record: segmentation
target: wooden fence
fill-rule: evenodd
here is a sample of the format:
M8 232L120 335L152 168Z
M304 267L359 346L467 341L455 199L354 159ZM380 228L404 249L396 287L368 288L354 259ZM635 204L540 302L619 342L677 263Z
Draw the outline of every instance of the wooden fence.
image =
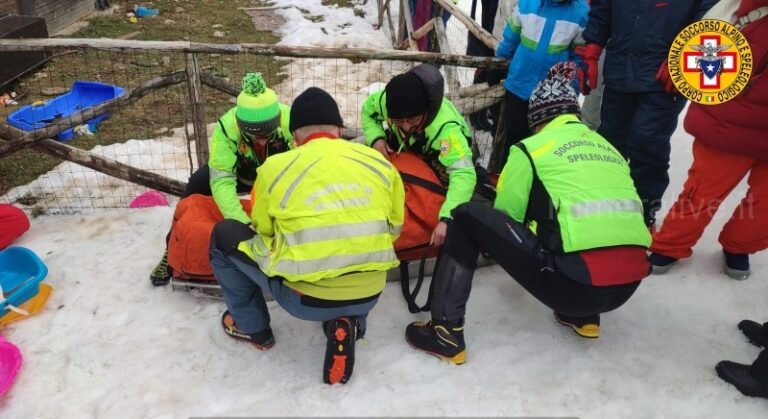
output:
M31 150L84 166L119 179L178 196L184 191L184 182L102 155L55 140L57 134L82 124L98 115L106 113L118 114L151 93L177 86L184 86L186 110L190 115L192 129L187 132L188 145L194 143L194 150L189 150L189 157L196 156L198 167L207 162L208 146L206 125L215 121L206 116L207 99L202 87L211 88L234 97L240 92L240 87L227 78L217 75L214 69L201 67L200 57L247 55L343 61L349 63L359 63L389 61L405 63L424 62L446 66L449 96L463 115L467 115L498 103L503 97L504 91L501 86L474 85L459 87L448 68L503 68L507 63L500 59L414 51L410 49L401 50L348 49L282 46L267 44L223 44L97 39L26 39L22 40L0 40L0 51L48 51L55 54L72 54L99 51L141 56L151 53L172 53L180 58L168 60L171 64L177 62L183 66L143 81L117 98L90 108L82 109L67 117L49 122L44 128L25 132L6 123L0 123L0 158L6 158L22 150ZM351 123L344 133L347 138L358 137L362 131ZM432 24L439 28L443 21L435 20Z

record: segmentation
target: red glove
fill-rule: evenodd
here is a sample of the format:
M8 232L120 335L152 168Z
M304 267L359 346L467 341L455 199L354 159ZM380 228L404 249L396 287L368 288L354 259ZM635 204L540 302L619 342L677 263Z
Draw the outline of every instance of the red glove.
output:
M583 69L578 73L581 91L584 92L597 88L598 72L599 72L598 61L603 49L603 47L597 44L588 44L583 46L581 45L575 47L575 53L580 56L587 67L586 74L586 80L584 80Z
M672 80L669 72L668 67L667 61L663 61L657 72L656 76L656 80L660 81L664 86L665 91L670 94L677 93L677 89Z

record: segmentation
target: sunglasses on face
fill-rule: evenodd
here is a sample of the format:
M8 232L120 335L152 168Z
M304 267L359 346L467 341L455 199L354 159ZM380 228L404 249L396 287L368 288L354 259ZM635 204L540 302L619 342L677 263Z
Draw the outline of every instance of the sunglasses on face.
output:
M394 124L399 126L400 125L415 125L420 124L423 117L423 115L418 115L416 116L404 118L390 118L390 121Z
M245 140L251 143L258 141L267 141L275 139L277 135L277 131L276 130L266 135L260 134L249 133L243 130L241 134Z

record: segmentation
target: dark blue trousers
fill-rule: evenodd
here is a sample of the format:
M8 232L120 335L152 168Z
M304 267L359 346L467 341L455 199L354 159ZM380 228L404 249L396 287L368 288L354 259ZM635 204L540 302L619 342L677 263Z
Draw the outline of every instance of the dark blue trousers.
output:
M664 92L624 92L613 89L606 84L601 109L601 124L598 132L610 142L629 161L631 175L643 204L646 224L651 225L655 220L655 215L661 206L661 199L669 183L668 171L670 156L670 139L677 126L678 118L686 102L681 96L668 94Z

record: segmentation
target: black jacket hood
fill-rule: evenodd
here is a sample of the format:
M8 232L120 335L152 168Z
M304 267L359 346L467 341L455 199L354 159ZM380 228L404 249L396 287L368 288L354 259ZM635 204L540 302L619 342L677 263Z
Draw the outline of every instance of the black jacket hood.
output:
M444 80L442 75L437 67L431 64L420 64L409 71L414 73L422 82L424 87L427 100L427 120L426 125L428 125L433 121L440 109L444 95Z

